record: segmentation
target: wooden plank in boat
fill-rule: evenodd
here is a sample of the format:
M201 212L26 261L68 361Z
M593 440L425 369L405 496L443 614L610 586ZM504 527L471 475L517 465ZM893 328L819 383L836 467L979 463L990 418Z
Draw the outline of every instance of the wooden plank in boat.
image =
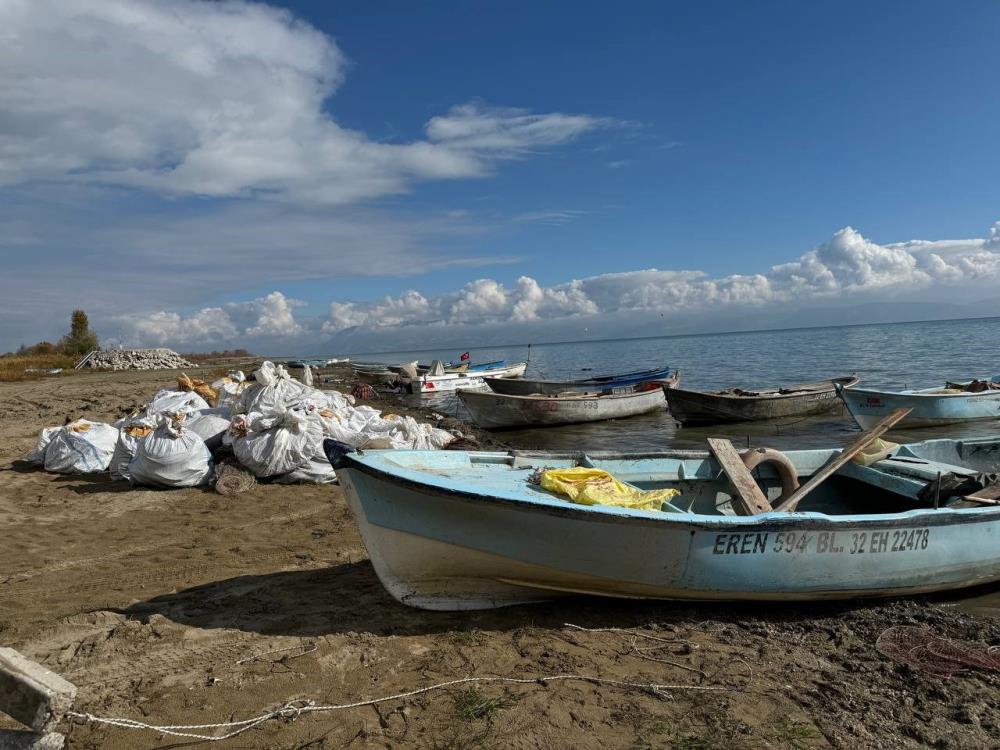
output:
M838 454L836 454L807 481L777 506L774 510L786 512L793 512L804 497L871 443L890 429L909 414L912 408L906 408L896 409L873 426Z
M708 438L709 447L713 455L719 463L735 489L732 504L738 515L754 515L771 511L772 507L730 441L722 438Z
M976 491L965 496L958 501L948 506L950 508L963 508L976 507L982 505L1000 505L1000 484L992 485Z

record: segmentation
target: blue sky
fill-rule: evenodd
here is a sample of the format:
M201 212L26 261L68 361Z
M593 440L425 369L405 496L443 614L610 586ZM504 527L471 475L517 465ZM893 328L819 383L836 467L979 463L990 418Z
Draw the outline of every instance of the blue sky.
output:
M943 299L957 303L998 298L1000 191L1000 98L996 94L1000 6L994 2L768 3L511 3L303 2L265 5L81 0L76 7L43 1L0 8L1 25L15 39L0 55L0 85L14 105L0 121L0 251L9 259L0 349L57 334L72 306L90 310L103 337L189 349L236 345L301 347L370 329L371 339L408 344L430 325L438 342L514 325L519 337L579 332L593 316L613 320L616 332L635 335L649 316L696 315L704 328L725 327L751 310Z

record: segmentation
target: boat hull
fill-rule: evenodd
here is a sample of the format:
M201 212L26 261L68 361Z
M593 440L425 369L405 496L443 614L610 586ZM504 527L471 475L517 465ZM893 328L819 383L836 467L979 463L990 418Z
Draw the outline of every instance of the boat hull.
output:
M921 428L975 421L1000 420L1000 391L987 391L979 393L944 394L897 393L867 389L845 388L839 394L851 415L862 429L867 429L898 408L911 408L910 412L895 428Z
M833 383L838 382L845 384L858 382L856 378L844 378L829 382L829 387L785 395L737 396L673 388L666 391L667 400L672 416L682 424L712 424L793 418L840 412L843 407Z
M426 609L455 610L492 608L581 593L617 597L710 600L809 600L892 596L965 587L1000 580L1000 510L913 511L884 517L832 516L810 513L710 518L685 514L595 512L570 505L540 509L524 503L436 487L388 474L349 458L337 472L378 576L389 592L402 603Z
M599 421L633 416L663 409L666 403L662 387L643 391L617 395L613 394L589 397L582 395L562 398L555 396L519 396L498 394L491 391L463 392L458 396L478 426L487 429L504 429L551 426Z

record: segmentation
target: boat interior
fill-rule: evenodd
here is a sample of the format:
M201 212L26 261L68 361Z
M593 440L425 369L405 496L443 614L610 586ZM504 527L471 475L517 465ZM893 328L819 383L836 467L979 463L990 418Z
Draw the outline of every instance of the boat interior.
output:
M706 452L684 451L645 454L512 452L415 451L386 453L372 458L389 470L400 469L424 475L425 481L476 494L538 502L570 502L528 481L536 469L582 467L603 469L624 483L643 490L674 488L681 492L661 509L666 512L714 516L735 515L734 490L718 462ZM850 461L816 487L800 503L796 511L838 515L861 515L897 513L923 508L931 508L968 507L974 504L957 497L939 496L930 501L919 496L928 484L947 474L969 477L1000 471L1000 437L961 441L945 439L895 446L889 456L867 465ZM803 484L839 451L835 450L806 450L785 452ZM771 463L761 463L752 474L772 505L778 502L783 490L780 476ZM984 509L1000 507L992 501L976 506Z

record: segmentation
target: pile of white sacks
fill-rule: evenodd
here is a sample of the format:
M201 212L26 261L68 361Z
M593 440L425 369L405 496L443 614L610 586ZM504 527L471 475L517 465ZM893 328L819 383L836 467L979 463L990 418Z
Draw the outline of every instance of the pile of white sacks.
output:
M89 473L109 471L112 479L129 481L133 485L157 487L190 487L209 483L213 477L213 454L231 450L236 459L258 478L281 483L337 481L323 450L323 440L329 437L356 448L439 449L456 438L453 434L404 416L386 415L369 406L355 406L354 399L336 391L322 391L292 379L282 367L266 361L249 381L239 372L211 384L211 390L199 388L213 403L193 390L170 388L160 389L142 411L111 424L79 420L61 427L45 428L27 460L57 473Z

